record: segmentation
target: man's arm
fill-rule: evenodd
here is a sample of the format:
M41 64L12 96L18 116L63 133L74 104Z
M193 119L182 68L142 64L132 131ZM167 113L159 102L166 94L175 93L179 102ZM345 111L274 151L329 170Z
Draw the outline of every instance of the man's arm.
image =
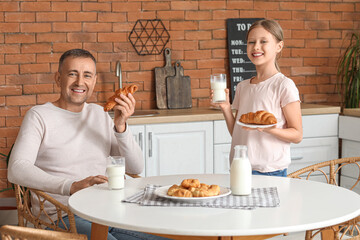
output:
M10 182L29 187L34 188L53 193L68 195L70 187L73 181L68 179L51 175L46 172L35 165L36 160L42 139L43 129L44 127L41 123L41 118L35 111L29 110L25 116L22 125L10 156L8 171L8 179Z

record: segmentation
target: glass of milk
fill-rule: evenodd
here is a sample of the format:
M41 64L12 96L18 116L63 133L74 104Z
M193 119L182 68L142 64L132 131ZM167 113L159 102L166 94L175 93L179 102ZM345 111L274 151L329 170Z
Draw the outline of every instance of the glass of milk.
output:
M226 74L212 74L210 78L211 88L213 91L213 95L212 102L214 103L218 102L222 102L226 101L226 95L225 91L226 87Z
M125 168L125 157L119 156L109 156L107 159L107 163L106 174L108 177L108 185L109 189L122 189L124 188Z

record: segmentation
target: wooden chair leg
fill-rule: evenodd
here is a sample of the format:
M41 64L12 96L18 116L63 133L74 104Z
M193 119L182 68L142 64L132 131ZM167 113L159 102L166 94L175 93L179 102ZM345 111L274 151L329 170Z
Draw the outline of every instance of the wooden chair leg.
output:
M305 238L305 240L312 240L312 231L306 231Z

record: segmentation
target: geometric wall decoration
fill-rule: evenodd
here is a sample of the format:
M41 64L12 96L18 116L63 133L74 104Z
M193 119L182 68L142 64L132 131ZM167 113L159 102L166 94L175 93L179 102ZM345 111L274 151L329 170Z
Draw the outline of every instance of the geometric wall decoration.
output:
M170 38L170 36L167 30L164 25L160 19L156 19L152 20L137 20L129 36L129 40L138 54L139 55L156 55L161 54L166 45Z

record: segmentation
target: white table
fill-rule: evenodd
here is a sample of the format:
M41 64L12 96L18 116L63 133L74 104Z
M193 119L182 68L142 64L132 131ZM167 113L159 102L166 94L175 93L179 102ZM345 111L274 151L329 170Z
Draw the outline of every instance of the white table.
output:
M125 190L108 190L106 184L99 185L84 189L72 195L69 200L69 205L72 211L79 216L92 222L92 239L106 239L107 226L117 227L131 230L168 235L179 235L179 237L173 237L180 239L191 239L190 236L212 236L217 240L220 235L224 239L264 239L284 233L303 231L334 225L352 219L360 214L360 195L347 189L327 184L311 181L287 178L262 176L253 176L253 187L277 187L280 200L280 206L275 208L259 208L252 210L188 207L164 207L142 206L130 203L122 203L121 200L141 190L148 184L155 184L164 185L179 184L184 178L198 178L201 182L230 187L229 175L221 174L208 174L204 175L176 175L129 179L125 181ZM185 236L187 238L181 238L180 235Z

